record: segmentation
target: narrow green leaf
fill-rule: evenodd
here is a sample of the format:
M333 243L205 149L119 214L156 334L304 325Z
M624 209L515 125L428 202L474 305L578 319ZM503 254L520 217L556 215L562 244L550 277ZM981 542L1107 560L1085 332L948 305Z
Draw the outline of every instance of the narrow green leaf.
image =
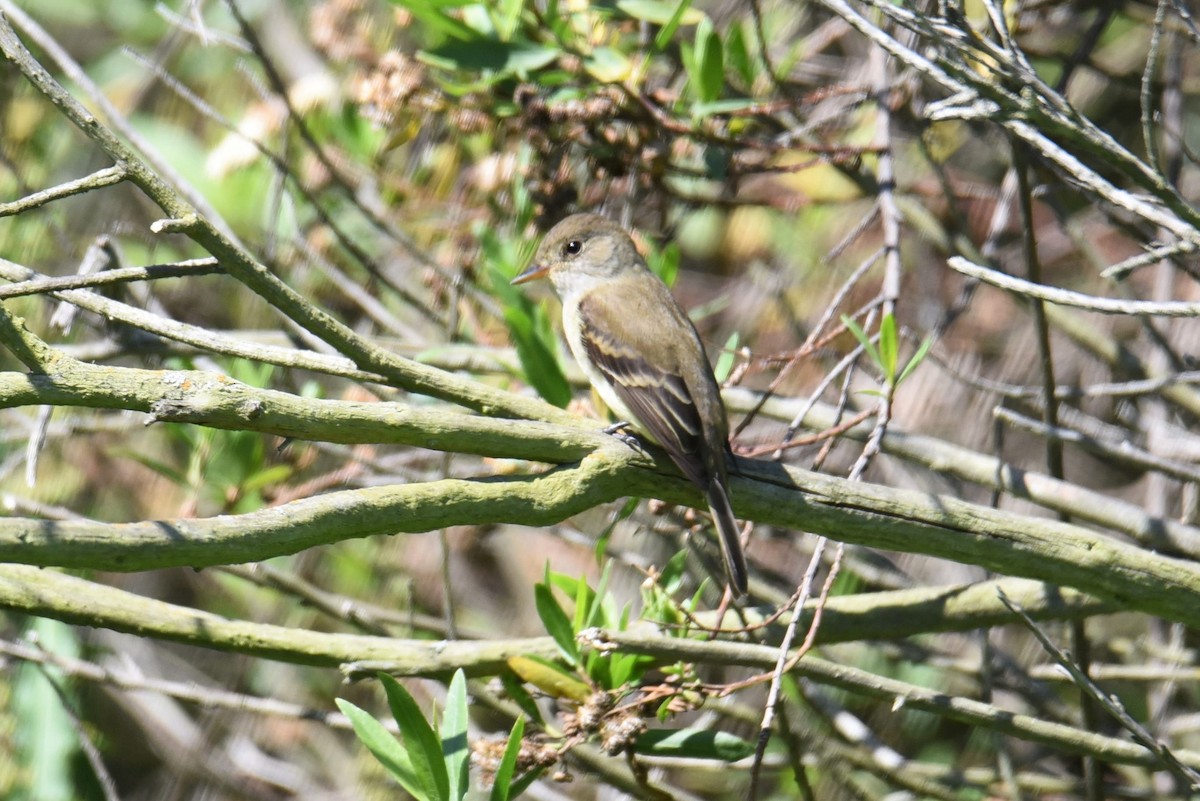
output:
M719 36L707 18L697 26L695 52L698 82L697 93L701 102L713 102L722 94L724 83L723 47Z
M437 3L433 3L428 0L406 0L397 4L406 7L417 21L430 30L438 34L466 41L470 41L477 38L480 34L460 20L446 13L439 8ZM465 4L454 3L443 7L452 7Z
M543 583L553 588L556 588L565 595L573 597L578 593L580 584L585 582L579 578L555 571L550 571L547 563L547 569L544 576Z
M421 51L421 60L443 69L473 72L492 72L504 75L514 74L523 79L531 72L538 70L554 62L561 53L557 48L533 44L528 42L507 42L477 38L469 41L450 41L437 47Z
M674 24L695 25L705 18L705 14L698 10L689 10L692 0L683 0L679 2L667 2L663 0L619 0L616 7L632 18L658 25L669 25L672 19L678 18Z
M503 756L496 770L489 801L507 801L510 797L511 786L522 741L524 729L524 719L518 717L514 724Z
M924 339L914 354L909 360L900 375L895 382L897 386L905 380L925 359L933 343L933 337L929 336Z
M537 768L525 773L522 777L512 784L509 796L511 798L517 798L535 781L541 776L545 769L543 768Z
M718 383L723 383L729 376L732 370L736 360L736 352L739 342L739 334L735 331L727 340L718 357L714 370L714 374Z
M896 321L894 315L889 313L883 316L880 324L879 353L885 376L889 385L894 385L894 381L898 367L898 353L899 347Z
M501 682L508 697L533 721L537 724L544 727L544 722L541 712L533 698L525 689L520 678L510 670L499 673Z
M190 482L184 473L160 461L154 459L144 454L130 449L118 448L109 451L110 456L127 458L140 464L167 479L174 484L181 486L187 486Z
M60 689L70 700L76 700L70 686L65 684L60 670L51 666L42 667L29 663L18 665L8 663L5 682L12 682L6 700L6 724L17 724L16 753L7 751L4 758L9 783L16 769L19 788L23 777L27 782L25 796L17 789L16 797L35 800L77 798L75 782L72 778L72 762L79 758L79 744L68 713L59 694ZM77 632L61 621L32 617L27 633L50 652L67 658L78 657L80 650ZM5 738L12 744L11 734ZM21 770L28 772L22 777Z
M701 12L693 11L689 15L691 0L680 0L670 19L664 25L656 36L654 44L655 50L664 50L681 24L698 24L708 17Z
M454 673L448 689L446 703L441 724L441 742L443 758L448 779L451 801L461 801L466 795L469 787L468 703L465 674L461 668Z
M744 23L736 22L728 32L725 42L725 56L727 64L731 67L744 84L747 91L752 91L756 79L757 67L755 61L751 58L749 48L747 44Z
M415 7L440 10L452 9L474 4L479 0L389 0L391 4L401 6L411 10Z
M586 628L601 626L608 627L616 622L606 612L606 607L613 601L607 594L607 586L611 577L613 564L611 560L605 563L595 590L588 605L587 613L579 629L581 631Z
M754 753L754 745L740 737L724 732L695 729L657 729L644 732L634 744L634 751L639 754L668 757L707 759L731 762L746 758Z
M251 474L241 482L240 489L243 493L249 493L256 492L266 487L286 481L293 473L293 467L288 464L280 464L267 467Z
M879 353L871 339L861 327L851 318L843 314L841 318L843 323L852 334L856 338L876 367L882 370L883 366Z
M553 345L542 337L535 326L533 316L539 313L531 308L527 311L517 306L509 306L504 309L504 317L528 382L546 401L565 409L572 396L571 388L558 362Z
M759 101L752 98L731 98L727 99L695 103L691 108L691 114L695 117L706 117L712 115L730 114L748 109L758 105Z
M594 599L594 594L585 579L581 578L577 585L574 601L575 605L572 626L573 633L584 630L588 613Z
M691 88L693 94L699 97L699 92L697 88L699 81L698 56L697 49L692 42L684 41L680 41L679 45L680 53L680 60L688 77L688 84Z
M546 584L537 584L535 588L535 606L546 630L555 642L563 656L570 665L575 666L579 664L579 652L571 622L563 609L554 597L551 588Z
M674 595L681 587L687 574L686 568L687 550L681 550L671 557L661 570L659 577L659 584L668 595Z
M462 22L476 33L475 39L481 41L496 41L499 37L498 32L492 12L495 2L486 4L474 3L462 7Z
M449 781L439 738L425 718L415 700L401 684L388 674L379 674L391 711L397 723L415 775L427 798L440 800L449 798Z
M584 671L594 686L604 689L615 689L611 676L611 662L608 654L595 650L590 650L584 658Z
M357 737L408 793L421 801L437 801L426 797L404 746L378 721L366 711L343 699L335 699L335 703L348 718Z
M500 39L504 41L511 39L516 29L525 5L525 0L500 0L499 12L500 16L497 27L497 32Z

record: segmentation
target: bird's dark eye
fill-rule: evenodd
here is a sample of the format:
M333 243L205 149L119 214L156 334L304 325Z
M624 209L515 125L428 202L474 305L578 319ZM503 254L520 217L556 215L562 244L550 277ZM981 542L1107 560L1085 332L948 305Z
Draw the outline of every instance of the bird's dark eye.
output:
M570 240L564 244L562 250L564 255L569 256L577 255L582 251L583 243L579 240Z

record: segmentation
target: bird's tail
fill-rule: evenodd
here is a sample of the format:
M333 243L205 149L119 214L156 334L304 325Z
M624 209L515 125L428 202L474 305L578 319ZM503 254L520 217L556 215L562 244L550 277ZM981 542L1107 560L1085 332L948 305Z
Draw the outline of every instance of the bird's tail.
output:
M740 597L746 594L748 587L748 570L740 539L740 526L736 520L729 501L727 488L724 478L712 477L706 492L706 497L717 531L729 583L735 595Z

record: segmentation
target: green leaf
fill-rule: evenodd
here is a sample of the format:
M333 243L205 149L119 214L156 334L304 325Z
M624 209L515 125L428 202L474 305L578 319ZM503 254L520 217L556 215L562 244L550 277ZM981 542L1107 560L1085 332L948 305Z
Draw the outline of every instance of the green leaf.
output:
M668 757L706 759L733 762L754 754L754 745L740 737L724 732L695 729L657 729L644 732L634 744L634 751L639 754Z
M858 341L874 364L880 369L883 370L883 364L879 353L871 339L861 327L851 318L845 315L841 315L841 321Z
M533 698L526 690L518 676L510 670L502 671L499 675L501 682L508 697L534 722L544 727L544 722L541 712Z
M654 658L646 655L636 654L623 654L614 652L610 655L611 663L611 679L616 688L634 681L640 680L645 671L656 662Z
M723 47L719 36L709 21L705 19L697 26L695 43L696 79L697 94L701 102L713 102L722 94L724 83Z
M14 770L28 771L24 777L17 774L19 788L21 778L27 779L28 796L16 791L16 795L27 800L78 798L71 763L79 756L78 740L60 695L60 691L71 701L77 700L70 686L65 684L60 669L48 666L44 668L30 663L17 666L9 662L6 674L12 682L7 700L6 725L15 723L16 754L6 751L5 764L10 782ZM78 657L80 649L76 631L63 622L42 618L31 618L27 634L50 652L67 658ZM14 741L10 734L4 738L10 743Z
M590 599L586 615L578 630L598 626L608 627L616 622L609 613L610 609L615 609L612 597L607 594L608 584L611 578L613 564L611 560L605 563L595 590Z
M541 334L540 327L535 325L534 315L541 313L508 305L504 310L504 316L527 380L546 401L564 409L571 400L572 390L560 366L551 344Z
M389 0L391 4L401 6L412 10L416 5L428 9L441 10L461 8L465 6L477 4L479 0Z
M730 114L752 108L759 105L759 101L752 98L731 98L722 100L716 100L709 102L699 102L692 105L690 112L693 117L700 118L709 116Z
M190 482L185 474L163 462L154 459L143 453L123 448L117 448L110 451L110 455L129 459L136 462L167 479L178 486L188 486Z
M454 673L448 689L446 703L441 724L441 746L445 767L449 782L450 798L454 801L461 801L466 795L469 788L468 704L465 674L461 668Z
M595 595L585 580L581 579L578 583L574 599L575 605L572 626L574 632L582 631L585 627L585 623L590 609L595 599Z
M511 786L522 741L524 729L524 719L518 717L511 731L505 751L496 770L489 801L507 801L510 797Z
M673 595L681 589L687 575L686 565L687 551L681 550L671 557L660 572L659 579L659 584L668 595Z
M498 36L505 41L510 40L515 32L525 5L525 0L500 0L499 9L500 16L497 26Z
M894 315L889 313L883 316L880 325L879 354L884 373L888 384L893 386L898 366L898 353L899 347L896 321Z
M673 286L678 273L681 256L681 251L677 243L673 242L661 249L653 251L647 256L647 263L651 270L656 274L669 286Z
M757 66L751 57L747 43L744 24L738 21L730 29L725 40L725 58L727 63L744 83L746 89L752 91L757 75Z
M441 9L461 7L468 4L460 2L440 2L440 0L392 0L393 4L402 6L411 12L414 18L424 26L440 35L467 41L471 41L479 38L478 32L460 20L446 13Z
M391 711L397 723L416 778L427 799L440 801L449 798L449 781L439 738L425 718L415 700L394 678L386 674L379 674Z
M657 0L620 0L616 3L617 8L632 18L658 25L670 25L673 19L676 25L696 25L707 16L701 11L690 8L692 0L684 0L674 3Z
M736 352L739 342L739 335L735 331L727 340L718 357L714 370L714 374L718 383L723 383L729 376L732 371L737 356Z
M641 500L637 497L629 497L622 507L599 535L594 550L595 556L598 564L603 563L611 536L619 523L629 518L633 514Z
M243 493L256 492L266 487L286 481L293 473L293 466L286 464L281 464L268 467L253 473L241 482L240 488Z
M553 63L561 54L557 48L525 42L508 42L476 38L468 41L451 41L435 48L422 51L420 60L443 69L473 72L492 72L504 75L511 74L523 79L531 72Z
M509 798L515 798L521 795L532 783L538 779L545 769L540 767L525 773L522 777L512 784L509 794Z
M583 63L584 67L591 76L601 83L618 83L628 78L632 70L632 64L624 54L614 48L606 47L596 47Z
M339 708L348 718L357 737L409 794L423 801L435 801L423 795L423 791L404 746L378 721L370 714L344 699L334 699Z
M561 666L538 657L518 656L509 657L506 662L510 669L523 680L555 698L564 698L580 702L585 701L592 693L592 688L578 677Z
M662 26L655 38L654 49L660 51L666 48L680 25L695 25L708 18L704 12L691 8L692 0L680 0L674 4L657 0L621 0L617 4L618 8L630 17Z
M689 15L691 0L680 0L670 19L665 24L659 32L655 39L654 45L657 50L664 50L681 24L696 24L708 18L702 12L694 11Z
M914 354L910 359L897 379L895 383L898 387L925 359L934 341L932 335L924 339Z
M572 666L579 665L579 651L571 621L555 598L548 584L537 584L535 588L535 606L545 628L555 642L566 661Z

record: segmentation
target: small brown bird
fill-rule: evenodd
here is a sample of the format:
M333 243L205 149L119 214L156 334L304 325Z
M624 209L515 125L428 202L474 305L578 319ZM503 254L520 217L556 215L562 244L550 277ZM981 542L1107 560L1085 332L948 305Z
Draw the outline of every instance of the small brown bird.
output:
M663 282L648 268L625 230L606 218L595 214L574 214L550 229L528 269L512 281L517 284L548 276L562 302L564 334L571 351L598 393L619 417L665 450L684 475L704 493L717 529L730 585L738 596L747 592L748 572L740 541L740 528L730 507L727 472L732 459L726 414L718 386L697 331Z

